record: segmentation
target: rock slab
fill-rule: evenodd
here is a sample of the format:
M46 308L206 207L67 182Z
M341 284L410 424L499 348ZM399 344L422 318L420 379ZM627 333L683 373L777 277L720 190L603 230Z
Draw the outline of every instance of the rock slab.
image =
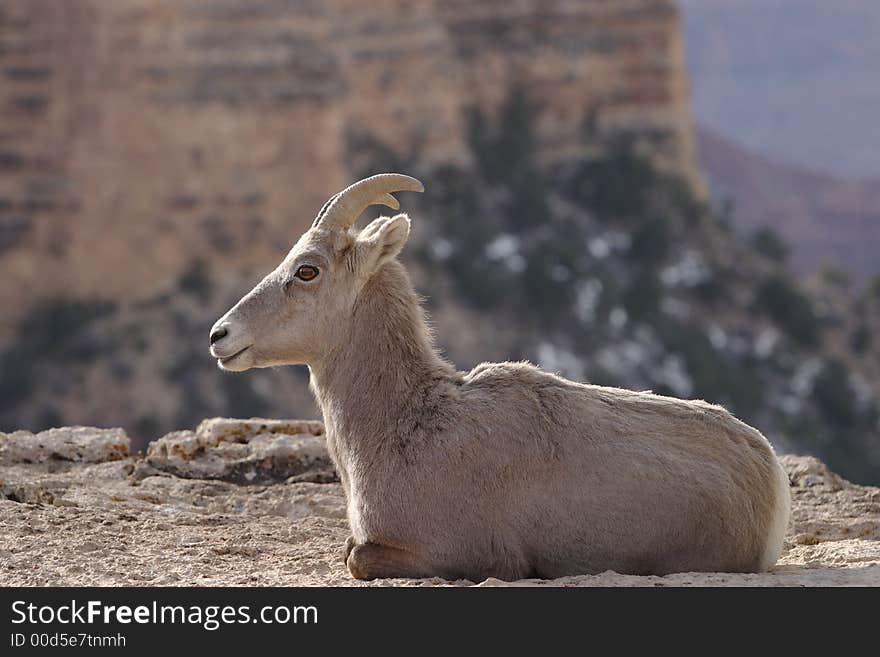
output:
M195 431L175 431L149 444L144 462L135 471L136 476L142 478L158 471L189 479L211 479L246 484L263 484L288 480L324 483L338 480L325 446L323 424L317 421L289 420L212 418L202 422Z
M19 463L44 464L48 462L63 463L96 463L124 459L130 455L130 440L122 429L98 429L91 427L76 426L49 429L36 434L22 430L9 433L0 433L0 466Z

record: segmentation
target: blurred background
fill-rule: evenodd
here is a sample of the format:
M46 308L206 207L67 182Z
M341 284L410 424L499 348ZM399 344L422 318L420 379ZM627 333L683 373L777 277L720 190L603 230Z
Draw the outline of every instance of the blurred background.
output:
M815 454L852 481L880 484L880 132L875 125L880 112L880 4L872 0L415 0L2 0L0 18L0 431L78 424L125 427L136 446L211 416L318 417L301 367L224 374L207 353L211 324L281 259L329 196L359 177L384 170L410 173L426 182L426 195L400 195L413 220L413 237L403 256L434 318L441 349L464 370L483 360L528 359L575 379L719 402L764 432L779 450Z

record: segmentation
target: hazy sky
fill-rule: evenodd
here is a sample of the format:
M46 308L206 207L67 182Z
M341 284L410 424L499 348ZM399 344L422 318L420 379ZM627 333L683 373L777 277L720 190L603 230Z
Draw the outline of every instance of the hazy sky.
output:
M775 159L849 178L880 179L880 0L681 0L684 13L688 65L691 75L694 114L699 123Z

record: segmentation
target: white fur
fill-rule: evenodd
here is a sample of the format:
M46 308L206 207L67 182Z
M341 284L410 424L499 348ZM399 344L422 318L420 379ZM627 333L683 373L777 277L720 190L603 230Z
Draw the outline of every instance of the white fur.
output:
M784 537L789 524L791 503L790 482L787 474L780 464L777 464L777 477L775 483L775 492L776 498L774 515L768 531L768 538L762 562L762 570L767 570L774 566L782 553Z

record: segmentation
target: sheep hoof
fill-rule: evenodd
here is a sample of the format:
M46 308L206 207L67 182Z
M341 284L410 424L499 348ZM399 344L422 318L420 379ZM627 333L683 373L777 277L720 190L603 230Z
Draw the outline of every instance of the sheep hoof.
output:
M417 578L431 576L432 572L425 564L421 564L413 554L404 550L371 543L354 545L346 559L346 564L351 575L356 579L367 580L380 578L407 577Z

